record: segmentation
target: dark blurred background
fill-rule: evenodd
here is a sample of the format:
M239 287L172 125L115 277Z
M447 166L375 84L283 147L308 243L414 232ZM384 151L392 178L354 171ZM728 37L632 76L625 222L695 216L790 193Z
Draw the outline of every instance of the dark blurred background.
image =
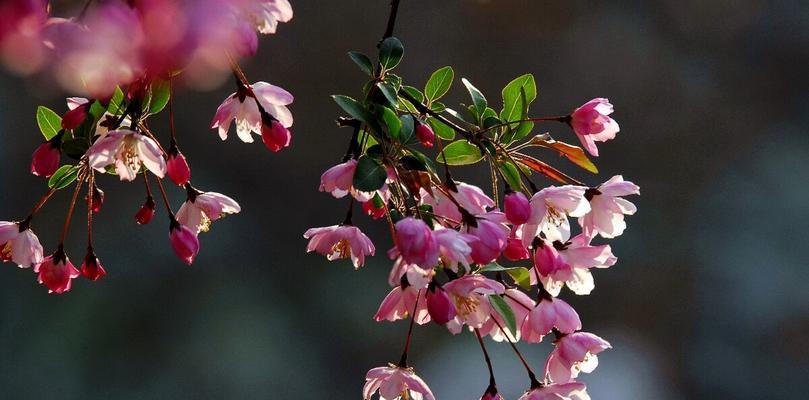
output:
M501 86L522 73L533 72L540 88L533 115L563 114L592 97L610 97L622 130L616 140L601 146L600 176L575 175L594 185L617 173L641 185L642 196L631 199L640 207L625 234L611 243L620 263L609 270L596 272L597 288L590 297L567 296L582 315L586 328L610 340L615 349L602 355L600 369L584 378L594 399L803 399L809 389L809 266L804 235L809 227L808 108L809 11L802 1L659 1L645 2L404 0L396 33L406 45L406 57L399 71L411 85L421 86L432 71L447 64L476 84L497 105ZM104 212L97 217L97 248L110 275L95 284L79 279L67 296L48 295L32 273L6 264L0 282L0 398L155 399L359 398L365 371L398 358L408 324L375 323L370 319L387 290L387 240L376 240L378 255L357 273L347 262L327 263L322 257L305 253L304 229L340 222L346 203L317 192L320 172L339 161L349 134L334 127L337 110L329 94L357 94L364 77L344 54L351 49L373 54L387 17L387 0L294 1L295 20L261 42L260 55L245 65L251 79L272 81L296 94L293 147L277 155L232 138L223 144L208 125L218 104L232 91L229 83L214 92L183 91L176 96L179 135L198 187L233 195L244 208L243 214L216 223L211 233L201 235L202 253L191 269L176 260L169 247L163 213L148 227L135 226L133 216L142 201L141 184L121 185L111 176L100 182L108 194ZM21 218L44 190L44 183L27 173L30 154L41 139L33 116L38 103L63 111L65 94L32 80L0 75L0 133L3 137L0 199L1 219ZM486 370L473 335L452 336L437 326L416 329L411 361L441 399L476 399L486 386ZM507 345L490 343L501 390L510 400L518 397L528 383ZM47 250L53 252L69 194L64 192L48 205L35 226ZM74 260L80 260L85 243L81 219L76 217L68 245ZM522 346L538 370L550 345ZM362 218L358 224L375 238L385 238L385 225ZM447 103L465 101L463 90L455 86ZM576 142L564 128L550 126L556 136ZM479 181L481 172L470 168L465 176ZM175 189L171 196L178 205L183 195Z

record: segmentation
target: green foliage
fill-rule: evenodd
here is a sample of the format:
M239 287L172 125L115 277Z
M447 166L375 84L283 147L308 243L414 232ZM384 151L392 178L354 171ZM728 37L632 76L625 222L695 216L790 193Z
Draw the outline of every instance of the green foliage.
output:
M352 61L368 76L372 76L374 68L372 62L368 56L364 54L359 52L352 51L348 53L348 54Z
M38 106L36 114L36 119L40 130L46 141L49 141L57 135L62 128L61 127L62 118L54 111L44 106Z
M467 165L476 163L483 159L483 155L480 148L464 139L452 142L444 148L443 155L438 156L438 162L444 162L444 157L446 157L446 163L449 165Z
M512 333L516 333L516 318L514 313L510 306L506 302L501 296L497 295L492 295L488 297L493 309L502 316L508 330Z
M59 190L69 186L71 184L77 179L78 169L75 165L64 165L59 168L51 177L48 182L48 187L54 189Z
M357 190L369 192L380 189L384 184L387 177L387 173L385 167L378 161L372 157L365 155L359 158L354 175L353 181L353 185Z
M513 80L502 89L503 104L503 108L500 114L500 119L504 122L509 122L522 120L527 118L530 104L537 98L537 90L534 77L530 74L525 74ZM508 144L521 139L528 135L533 128L534 122L521 122L521 123L510 125L506 128L506 133L502 139L503 143Z
M380 44L379 55L379 60L382 67L387 70L395 68L400 62L404 53L404 49L400 40L395 37L388 37Z
M451 87L454 76L454 71L451 66L446 66L439 69L433 73L425 85L424 94L427 100L431 103L439 99L447 93Z

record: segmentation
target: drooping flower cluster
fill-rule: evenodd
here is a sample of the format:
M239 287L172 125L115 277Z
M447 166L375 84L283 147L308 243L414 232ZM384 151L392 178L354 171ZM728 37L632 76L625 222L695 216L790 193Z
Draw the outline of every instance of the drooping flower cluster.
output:
M377 64L358 52L349 55L369 77L361 99L333 96L346 115L337 122L353 130L343 162L323 172L319 189L337 198L348 198L350 210L341 224L308 230L303 237L310 240L307 250L323 254L330 260L350 258L358 270L375 251L374 243L354 224L355 202L374 220L383 218L389 226L392 248L386 253L393 262L388 281L391 288L373 318L377 321L411 320L404 352L398 363L369 370L363 392L364 399L434 399L432 392L407 362L413 324L424 325L434 323L457 335L469 331L478 337L491 377L480 399L501 399L483 338L509 343L523 361L531 383L521 400L560 399L589 400L585 385L576 380L580 372L591 373L597 365L599 353L611 347L606 340L583 330L581 317L561 296L566 285L573 295L589 295L595 287L594 270L612 267L618 261L604 240L620 236L626 228L625 216L636 213L635 205L623 197L639 194L639 187L617 175L599 185L588 186L528 153L531 148L547 148L593 174L598 171L584 150L597 157L596 143L615 138L619 125L610 117L614 107L604 98L593 99L566 116L531 118L526 113L537 92L533 75L522 75L503 88L503 108L497 113L482 93L467 80L462 80L471 97L471 104L454 111L439 101L450 88L455 74L452 68L446 66L433 73L422 90L405 84L393 71L403 56L402 43L393 36L382 40ZM487 163L492 193L452 178L453 166ZM528 343L552 342L553 347L541 375L535 374L516 346L520 341ZM563 123L581 142L585 149L552 139L549 134L530 135L536 123ZM555 184L540 189L534 181L545 177ZM424 151L435 147L439 152L432 158Z
M212 125L224 140L232 121L236 122L238 135L244 142L253 142L251 132L261 135L267 148L276 152L290 145L292 116L288 108L294 97L284 89L264 82L250 83L236 60L256 51L258 33L274 33L279 22L288 22L293 16L288 0L232 0L174 1L154 0L89 2L79 15L66 19L51 16L44 0L14 0L0 4L0 53L8 65L23 72L50 69L66 89L92 96L67 98L67 110L61 114L42 106L37 109L37 122L45 140L32 154L31 174L48 179L49 189L23 221L0 222L0 259L34 270L52 294L70 291L72 279L82 276L94 282L107 274L93 247L93 215L101 212L105 197L100 185L103 175L116 175L120 181L133 182L141 175L145 185L145 197L134 217L139 225L149 225L158 210L151 190L156 183L169 218L169 245L181 261L192 265L200 250L199 234L208 231L212 222L242 210L237 202L224 194L200 191L193 186L188 158L180 149L175 129L173 107L175 81L193 81L195 73L209 75L230 68L236 80L237 92L227 98L216 112ZM43 248L31 227L37 214L54 193L71 185L75 187L56 252L46 257ZM88 249L79 269L72 264L63 245L76 203L83 190L87 201ZM163 145L148 122L167 108L170 128L167 143ZM166 195L165 178L184 190L187 198L175 214Z

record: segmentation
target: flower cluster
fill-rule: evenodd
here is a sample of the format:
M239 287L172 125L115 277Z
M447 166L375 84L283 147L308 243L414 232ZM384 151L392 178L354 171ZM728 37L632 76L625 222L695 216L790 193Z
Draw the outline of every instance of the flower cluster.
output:
M236 80L236 92L226 98L215 114L211 128L216 129L223 141L235 120L239 137L245 142L253 142L252 133L260 134L267 148L276 152L290 145L293 118L287 106L293 102L293 96L284 89L265 82L250 83L237 62L238 57L255 52L258 33L274 33L278 23L292 19L292 10L287 0L170 1L146 0L123 2L113 1L87 5L80 15L67 19L49 16L44 1L14 0L0 5L0 47L4 60L14 68L39 59L30 53L20 53L20 42L28 52L50 52L45 57L57 73L65 87L92 97L68 97L66 111L61 114L42 106L37 109L37 122L45 140L32 154L31 174L47 179L49 189L25 219L0 223L0 259L36 271L39 281L51 292L60 294L70 290L72 280L80 276L95 281L107 274L93 247L93 216L101 212L106 197L99 184L104 175L116 175L120 181L131 182L142 176L146 193L134 217L138 225L150 224L158 207L152 193L153 185L157 186L169 219L169 243L176 255L187 264L192 264L200 251L199 233L208 231L212 222L242 210L239 204L227 195L199 190L192 185L188 158L180 149L175 129L173 107L175 81L211 68L230 68ZM47 257L32 226L38 212L56 192L75 185L57 250ZM82 191L86 193L88 247L79 269L67 255L64 244L73 213ZM169 129L166 142L162 143L148 122L164 110L168 109ZM186 193L186 201L174 212L166 194L166 180Z
M46 72L58 81L65 89L97 98L109 97L117 86L126 86L146 76L154 76L169 71L185 70L189 80L201 84L217 80L211 78L229 70L229 57L249 56L257 52L258 34L274 33L279 23L291 21L293 12L288 0L163 0L105 1L94 7L89 3L76 17L62 18L49 15L49 2L42 0L9 0L0 5L0 57L10 69L26 74Z
M319 190L349 201L349 211L341 224L308 230L303 236L309 240L308 251L316 251L331 260L350 259L357 270L377 251L373 241L354 224L356 203L373 220L384 220L388 225L392 246L387 253L392 262L388 283L392 288L373 317L377 321L410 320L405 349L398 363L369 370L363 392L364 399L434 399L433 393L407 362L413 326L434 323L454 334L469 332L478 337L491 377L480 399L501 399L483 338L487 336L498 342L506 342L514 349L529 375L530 386L520 400L560 399L589 400L585 385L576 380L579 374L592 372L598 364L598 354L612 346L605 340L584 330L577 311L560 297L565 286L575 295L588 295L595 288L593 271L613 266L617 260L604 240L621 235L626 227L624 216L634 214L637 208L623 197L639 193L639 187L618 175L597 186L588 186L530 154L535 147L552 151L593 174L598 171L585 152L597 157L596 143L615 138L619 126L610 116L614 109L607 99L597 98L563 116L531 118L526 114L538 91L532 74L520 76L502 89L503 107L498 113L482 93L467 80L463 80L472 102L453 111L440 101L455 77L451 66L433 72L423 89L407 85L393 71L402 58L403 46L397 38L388 35L380 44L378 63L359 53L350 53L351 59L370 77L359 100L344 96L333 96L346 115L337 122L353 131L343 161L323 173ZM477 186L453 179L452 167L483 163L490 172L491 194ZM543 374L536 375L517 347L520 341L528 343L552 342L554 349L546 360ZM553 139L548 133L530 135L535 123L566 124L585 149ZM540 189L535 183L539 176L556 183ZM438 154L432 157L425 151L435 148Z

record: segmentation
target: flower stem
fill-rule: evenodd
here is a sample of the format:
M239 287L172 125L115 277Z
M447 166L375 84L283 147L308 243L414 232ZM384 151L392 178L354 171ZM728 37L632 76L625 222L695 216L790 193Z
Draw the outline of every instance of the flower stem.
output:
M518 357L522 364L526 370L528 375L531 382L531 387L534 388L542 386L540 382L537 379L535 374L519 350L509 336L504 334L504 336ZM498 327L501 331L505 333L506 331L503 327L494 317L494 315L490 315L492 320Z
M390 4L391 9L388 20L386 30L383 36L382 41L388 38L393 36L394 28L395 28L396 20L400 3L400 0L391 0L391 6Z
M158 177L156 180L165 206L168 213L169 218L171 221L175 221L175 216L171 208L165 189L161 179Z
M93 207L94 201L93 190L95 183L94 171L90 170L89 172L88 183L87 208L87 220L88 242L88 250L93 250L93 232L92 228L93 218Z
M494 388L496 385L491 360L479 330L477 328L474 330L482 350L487 367L489 372L490 378L489 384L490 388Z
M70 223L80 190L84 182L84 176L82 176L77 184L76 184L68 210L60 237L59 242L60 248L64 242L67 235ZM89 197L92 197L91 193Z
M421 296L422 290L420 289L417 294L415 305L412 313L411 314L411 320L409 326L408 333L406 339L405 345L400 361L398 365L401 368L407 368L408 366L407 362L409 349L410 347L413 330L415 322L416 314Z

